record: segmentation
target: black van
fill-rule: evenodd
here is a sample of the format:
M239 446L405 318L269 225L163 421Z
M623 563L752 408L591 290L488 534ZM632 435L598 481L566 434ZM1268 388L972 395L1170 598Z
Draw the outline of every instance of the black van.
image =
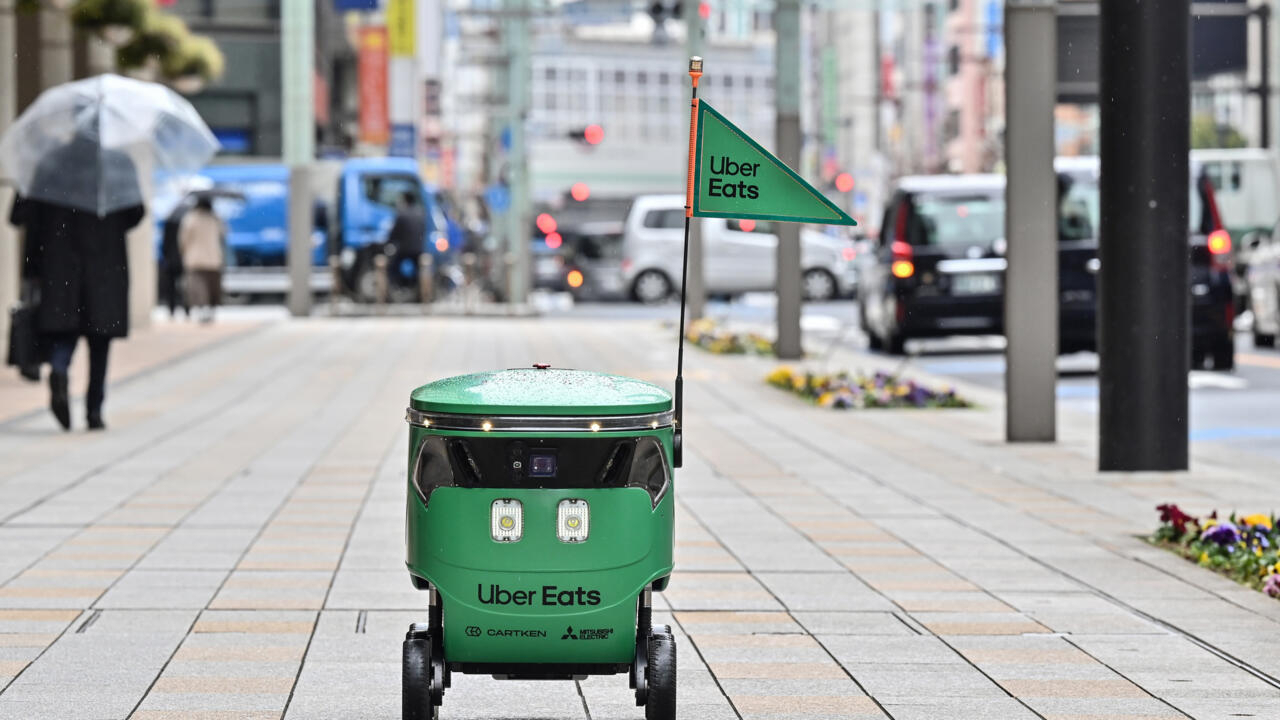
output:
M905 177L898 182L883 219L876 253L865 253L859 269L860 320L873 348L901 355L907 339L948 336L1002 334L1007 241L1004 235L1004 177L999 175L944 175ZM1097 158L1061 158L1055 164L1058 176L1059 293L1059 350L1063 353L1097 349L1097 233L1100 222ZM1192 368L1201 368L1210 360L1217 371L1234 368L1234 310L1231 280L1231 242L1214 201L1212 183L1193 165L1189 217L1190 267L1189 286L1192 322Z

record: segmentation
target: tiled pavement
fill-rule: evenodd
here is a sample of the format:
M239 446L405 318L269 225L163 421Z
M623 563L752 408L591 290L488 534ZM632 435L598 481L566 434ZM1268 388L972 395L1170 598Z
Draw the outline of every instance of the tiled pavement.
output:
M811 408L759 383L771 362L690 352L686 466L678 475L677 571L657 613L678 635L682 718L1099 719L1280 717L1280 605L1142 543L1133 536L1151 528L1155 503L1173 499L1201 512L1212 507L1273 508L1280 468L1198 445L1194 474L1094 474L1090 419L1063 416L1061 444L1010 447L1001 443L999 398L979 393L985 407L968 411L834 413ZM647 321L386 319L280 322L164 361L110 393L107 434L60 433L40 411L0 424L0 718L394 718L399 709L399 641L408 622L423 619L424 596L411 589L402 565L406 395L420 382L463 371L546 361L667 381L674 349L668 332ZM623 677L517 684L455 675L444 718L639 718ZM874 365L874 359L837 354L831 365Z

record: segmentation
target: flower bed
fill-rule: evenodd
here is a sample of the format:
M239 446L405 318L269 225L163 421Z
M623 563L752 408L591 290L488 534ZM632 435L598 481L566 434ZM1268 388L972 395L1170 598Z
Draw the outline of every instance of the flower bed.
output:
M774 353L773 342L762 335L753 332L737 333L719 328L714 320L702 318L691 322L686 331L686 340L700 348L716 354L747 354L772 356Z
M1150 541L1250 587L1260 590L1274 598L1280 598L1280 532L1274 515L1256 514L1238 517L1234 513L1225 519L1218 518L1216 511L1206 518L1199 519L1188 514L1172 503L1158 506L1161 524L1151 537Z
M955 393L954 389L936 390L885 372L877 372L873 375L853 374L844 371L834 374L816 374L809 372L800 372L788 366L780 366L766 376L765 381L772 386L792 392L820 406L840 409L859 408L961 408L972 407L971 403Z

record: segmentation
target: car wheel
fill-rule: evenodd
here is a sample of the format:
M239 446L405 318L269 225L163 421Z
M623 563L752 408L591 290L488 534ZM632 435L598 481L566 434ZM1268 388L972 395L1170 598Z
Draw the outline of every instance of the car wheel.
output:
M899 332L895 331L889 338L885 344L885 350L888 354L901 356L906 354L905 347L906 338Z
M1254 345L1259 348L1273 348L1276 344L1276 335L1274 334L1261 333L1255 332L1253 335Z
M673 289L672 283L663 272L651 269L641 272L635 279L632 286L632 296L636 301L646 304L655 304L663 302L671 296Z
M806 301L821 302L835 299L837 292L837 284L835 278L829 271L818 267L805 271L802 277L803 296Z
M1218 340L1214 345L1212 352L1213 370L1222 372L1234 370L1235 358L1235 351L1234 344L1231 337L1227 336Z
M353 287L358 301L364 303L377 303L377 294L378 282L375 269L372 262L362 262L356 272Z

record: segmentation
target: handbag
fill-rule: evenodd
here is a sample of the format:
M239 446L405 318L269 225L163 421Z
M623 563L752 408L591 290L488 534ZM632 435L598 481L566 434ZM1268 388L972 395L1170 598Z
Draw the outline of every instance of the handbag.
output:
M39 305L39 293L34 284L23 282L20 304L10 309L9 343L6 364L17 367L24 378L38 382L40 378L40 366L45 360L45 353L38 330L37 317Z

